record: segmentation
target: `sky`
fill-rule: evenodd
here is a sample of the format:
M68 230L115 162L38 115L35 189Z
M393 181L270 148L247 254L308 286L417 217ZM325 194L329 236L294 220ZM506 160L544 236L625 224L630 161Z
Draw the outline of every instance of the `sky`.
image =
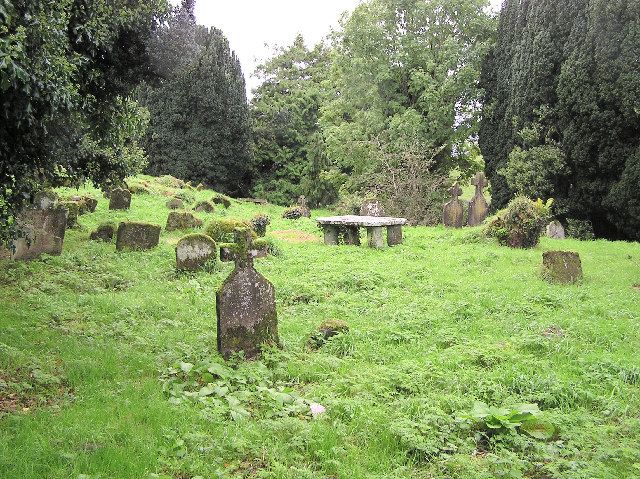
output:
M240 60L247 83L248 93L259 84L259 80L252 76L255 67L270 56L275 46L285 46L291 44L298 33L303 35L308 46L314 45L329 33L332 27L337 27L341 14L345 11L351 11L361 1L357 0L197 0L195 13L198 23L209 27L214 26L222 30L230 42L231 49L235 51ZM491 0L493 9L498 9L502 0Z

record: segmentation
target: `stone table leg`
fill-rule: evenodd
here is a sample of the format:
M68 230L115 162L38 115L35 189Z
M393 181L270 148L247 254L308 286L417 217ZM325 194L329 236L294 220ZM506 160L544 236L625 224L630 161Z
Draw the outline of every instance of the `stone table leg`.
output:
M327 245L338 245L338 230L337 226L331 225L323 225L324 235L324 243Z
M402 226L400 225L387 226L387 242L388 246L392 246L402 244L403 241Z
M383 236L384 227L367 227L368 246L372 248L382 248L384 245Z
M359 227L355 226L346 226L344 229L344 236L345 244L352 245L360 245Z

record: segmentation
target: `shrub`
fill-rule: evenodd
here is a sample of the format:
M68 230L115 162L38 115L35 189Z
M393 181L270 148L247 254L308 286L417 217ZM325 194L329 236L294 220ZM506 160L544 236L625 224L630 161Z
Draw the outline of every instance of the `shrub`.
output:
M251 224L248 222L243 220L231 218L222 218L213 220L206 226L206 234L213 238L216 243L224 242L225 243L232 243L234 240L234 232L235 228L251 228Z
M252 227L256 234L261 237L265 236L267 227L270 223L270 217L265 214L257 214L251 221Z
M595 239L592 222L588 220L583 220L572 218L568 218L566 232L569 237L581 240L589 241Z
M195 194L187 190L183 190L176 192L173 196L181 200L186 204L190 204L194 203L196 199Z
M545 203L539 199L535 202L523 196L519 196L513 199L504 210L500 211L489 223L485 231L486 236L497 238L499 243L515 248L532 248L538 244L543 228L548 222L551 216L551 207L553 200L549 200Z

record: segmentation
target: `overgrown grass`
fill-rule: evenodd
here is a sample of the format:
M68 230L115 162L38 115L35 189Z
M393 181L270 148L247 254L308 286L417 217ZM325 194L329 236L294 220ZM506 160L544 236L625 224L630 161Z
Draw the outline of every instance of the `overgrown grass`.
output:
M507 478L556 479L640 477L640 290L640 245L618 242L544 239L534 250L512 250L477 237L472 229L406 228L405 245L377 250L353 246L325 247L313 219L283 220L281 208L234 202L227 211L217 204L215 214L196 213L201 219L225 217L247 219L262 211L272 216L268 232L290 230L279 243L281 255L256 261L256 266L276 287L282 350L268 350L261 361L225 365L216 352L215 292L233 266L222 263L214 273L176 274L174 246L183 232L162 233L160 247L148 252L115 252L115 245L88 241L89 232L104 221L137 220L165 225L168 213L164 186L152 195L135 195L128 212L112 212L97 190L86 189L100 199L97 212L80 217L79 226L67 233L63 255L27 263L0 262L0 398L12 397L14 402L0 401L0 477L15 478L271 478ZM459 420L477 400L495 406L536 402L557 433L547 442L520 433L489 434L479 425ZM581 254L585 277L580 285L562 286L545 283L539 274L543 250L570 249ZM333 338L315 352L307 348L307 340L319 323L332 318L347 321L351 332ZM324 405L328 412L313 419L307 408L312 401ZM211 199L212 191L193 192L193 201ZM214 392L200 389L209 382L221 388Z

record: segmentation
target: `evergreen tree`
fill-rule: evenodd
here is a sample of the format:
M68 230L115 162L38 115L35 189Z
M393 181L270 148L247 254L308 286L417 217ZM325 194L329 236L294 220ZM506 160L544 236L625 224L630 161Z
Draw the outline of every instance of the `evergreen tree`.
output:
M630 186L638 180L640 143L640 74L637 59L640 54L640 3L632 0L539 0L506 0L501 13L498 39L495 48L485 60L481 82L486 92L483 122L480 131L480 144L492 184L492 199L495 207L502 207L516 193L554 196L559 216L590 221L599 236L640 239L640 192Z
M244 78L238 58L230 49L227 40L221 31L214 28L210 29L197 25L193 16L194 0L185 0L156 39L153 50L154 64L161 79L156 84L146 85L139 92L140 101L150 110L150 122L144 144L149 157L149 174L168 174L196 182L202 182L220 191L233 195L246 194L250 185L251 175L250 125Z

